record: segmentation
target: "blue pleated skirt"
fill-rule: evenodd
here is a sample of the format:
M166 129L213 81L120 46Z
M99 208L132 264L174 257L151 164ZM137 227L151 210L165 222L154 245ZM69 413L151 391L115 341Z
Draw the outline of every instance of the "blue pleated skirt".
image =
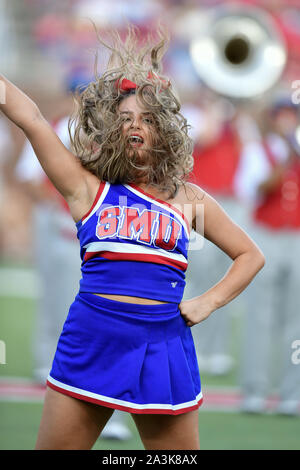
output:
M177 304L140 305L115 301L87 293L79 293L71 306L60 337L50 373L47 382L48 386L64 394L104 406L134 413L180 414L196 409L202 404L202 398L200 376L192 335L181 315Z

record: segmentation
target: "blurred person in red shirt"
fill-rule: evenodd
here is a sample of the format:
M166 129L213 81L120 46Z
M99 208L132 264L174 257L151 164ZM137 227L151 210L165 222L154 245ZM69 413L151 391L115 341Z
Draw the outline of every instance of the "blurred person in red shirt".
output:
M199 90L201 98L199 104L185 105L184 112L193 127L191 132L195 142L194 153L194 166L191 181L208 191L221 205L226 211L239 225L243 226L245 208L236 197L234 186L235 176L239 165L240 145L239 134L234 123L236 111L230 102L215 95L211 92ZM212 375L221 375L229 373L233 365L230 348L231 332L231 315L233 305L222 307L222 313L218 319L212 315L205 324L194 325L193 332L200 367ZM199 284L204 291L210 288L220 276L224 275L230 264L230 259L220 250L216 250L208 240L204 240L204 246L200 249L201 245L200 236L195 233L195 244L190 247L189 264L187 272L187 283L185 291L186 298L192 297L199 289Z
M290 95L276 97L264 117L265 128L262 133L262 138L249 143L243 148L237 192L252 207L247 229L260 245L266 256L266 266L264 271L247 291L247 303L243 348L243 357L241 375L243 398L241 409L246 412L261 413L269 409L268 399L273 392L280 396L276 412L288 415L297 415L300 410L300 380L299 367L292 362L293 342L300 339L300 299L299 290L300 268L299 262L300 252L300 176L299 111L296 105L292 103Z

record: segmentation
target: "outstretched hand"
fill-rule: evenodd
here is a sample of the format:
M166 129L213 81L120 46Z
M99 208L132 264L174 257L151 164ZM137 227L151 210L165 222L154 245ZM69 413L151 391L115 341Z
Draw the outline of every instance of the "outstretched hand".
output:
M182 301L179 306L180 311L183 318L186 322L187 326L191 327L192 326L199 323L209 317L209 315L217 308L213 304L211 300L204 294L200 296L190 299L191 300Z

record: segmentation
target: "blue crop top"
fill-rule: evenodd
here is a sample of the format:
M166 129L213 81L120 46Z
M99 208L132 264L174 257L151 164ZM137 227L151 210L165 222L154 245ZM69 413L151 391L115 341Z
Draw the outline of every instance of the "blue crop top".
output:
M89 212L76 224L82 262L81 268L82 274L79 292L126 295L176 303L181 302L185 285L185 273L187 266L187 254L189 238L189 226L183 214L173 206L161 200L155 198L134 185L111 184L106 182L101 182L94 202Z

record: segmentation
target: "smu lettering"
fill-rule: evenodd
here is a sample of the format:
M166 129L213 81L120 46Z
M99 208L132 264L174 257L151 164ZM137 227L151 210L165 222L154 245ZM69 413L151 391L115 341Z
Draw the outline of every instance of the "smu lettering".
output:
M134 239L147 245L152 245L165 250L171 251L176 247L181 231L181 226L177 221L166 214L157 211L145 209L141 210L131 207L110 206L101 210L99 216L96 230L96 234L99 239L110 238Z

